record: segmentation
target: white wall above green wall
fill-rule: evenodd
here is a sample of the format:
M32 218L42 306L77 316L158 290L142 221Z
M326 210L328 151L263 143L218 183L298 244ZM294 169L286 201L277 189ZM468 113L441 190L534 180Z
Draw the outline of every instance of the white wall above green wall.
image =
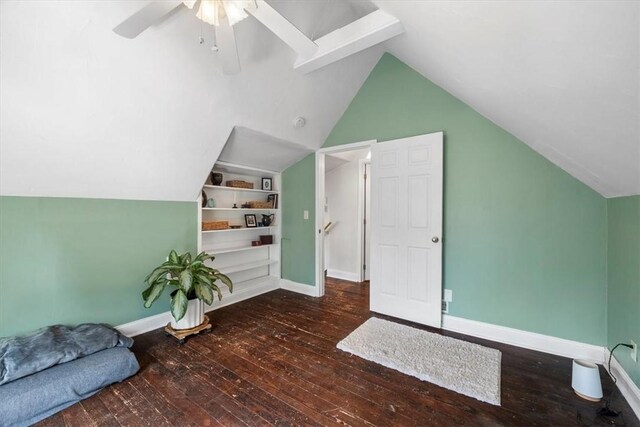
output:
M445 133L444 286L454 291L454 299L450 307L451 315L592 344L604 345L606 341L605 305L606 287L606 200L484 117L389 54L385 53L327 139L325 147L373 139L381 141L440 131ZM314 163L311 155L283 173L283 276L290 280L312 284L314 268L314 219L303 220L302 210L314 210Z

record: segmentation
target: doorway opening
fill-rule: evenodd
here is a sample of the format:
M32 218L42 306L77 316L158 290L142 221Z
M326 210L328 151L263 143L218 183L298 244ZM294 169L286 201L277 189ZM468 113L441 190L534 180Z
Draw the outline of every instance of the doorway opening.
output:
M320 262L317 266L316 281L320 295L324 295L325 277L353 282L363 282L369 280L370 230L368 221L370 206L370 187L368 177L370 165L371 146L377 141L366 141L321 150L316 153L317 181L317 197L316 215L318 234L316 251Z

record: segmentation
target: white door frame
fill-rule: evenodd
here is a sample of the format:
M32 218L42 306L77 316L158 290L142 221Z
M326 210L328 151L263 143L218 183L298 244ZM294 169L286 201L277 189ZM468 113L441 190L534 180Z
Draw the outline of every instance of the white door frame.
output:
M365 189L366 183L364 177L366 171L365 166L371 164L371 159L359 159L358 191L358 239L359 244L358 247L358 258L360 263L359 268L359 281L362 282L365 280L365 272L363 268L366 260L365 257L366 249L365 245L370 243L369 241L365 241L366 230L366 226L364 223L365 218L364 214L366 209L365 204ZM366 221L370 221L368 217ZM367 269L371 268L368 265Z
M325 221L324 208L326 200L325 187L325 158L326 154L342 152L371 147L377 142L377 139L325 148L318 150L315 155L316 159L315 166L316 197L315 216L316 225L315 230L315 275L316 277L315 284L318 296L323 296L325 292L324 269L325 271L324 258L324 231ZM360 234L358 241L362 243L362 237ZM362 228L358 227L359 233L362 233ZM362 253L360 253L358 259L362 259ZM359 246L361 252L362 245L361 243L357 246Z

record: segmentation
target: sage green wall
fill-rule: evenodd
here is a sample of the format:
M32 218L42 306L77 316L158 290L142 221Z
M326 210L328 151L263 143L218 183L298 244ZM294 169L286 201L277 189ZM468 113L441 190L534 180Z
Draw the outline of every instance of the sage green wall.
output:
M282 251L283 255L281 277L303 284L315 284L315 235L313 231L315 222L315 155L311 154L283 172L282 177L282 190L283 198L282 209L283 213L282 222ZM309 219L304 221L303 216L304 209L309 211ZM290 193L290 198L283 196Z
M327 139L325 147L372 139L381 141L440 131L445 133L444 226L444 286L453 290L453 302L450 307L450 315L603 346L606 341L605 309L606 283L606 200L598 194L532 150L526 145L391 55L385 53ZM314 162L308 158L283 173L284 219L283 234L292 241L283 247L284 264L295 268L283 270L283 277L312 285L314 265L314 221L301 219L303 209L314 210Z
M623 342L628 343L630 339L640 346L640 196L608 199L608 310L608 345L611 350L616 343ZM619 347L616 351L616 357L633 380L640 387L640 364L634 362L629 356L630 349Z
M55 198L0 197L0 336L8 336L29 331L54 323L73 324L85 322L103 322L118 325L168 310L168 302L162 298L149 310L143 308L140 293L143 289L143 280L151 269L163 261L171 249L196 251L197 203Z

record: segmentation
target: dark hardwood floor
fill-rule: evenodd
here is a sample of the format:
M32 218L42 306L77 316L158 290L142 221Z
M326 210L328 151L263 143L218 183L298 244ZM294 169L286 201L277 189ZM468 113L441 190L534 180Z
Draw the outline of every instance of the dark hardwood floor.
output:
M406 426L458 425L475 426L501 425L532 426L640 425L630 408L618 392L614 393L613 407L624 412L620 417L606 419L595 414L600 405L581 400L570 388L572 360L443 331L447 335L499 349L502 353L502 407L492 406L337 350L336 344L373 314L368 309L368 289L366 285L328 279L326 297L319 299L279 290L212 312L214 328L211 333L191 338L182 347L159 330L137 337L134 349L141 366L140 373L124 382L114 385L42 422L42 426L88 426L92 425L123 426L295 425ZM615 386L601 368L601 375L606 395Z

